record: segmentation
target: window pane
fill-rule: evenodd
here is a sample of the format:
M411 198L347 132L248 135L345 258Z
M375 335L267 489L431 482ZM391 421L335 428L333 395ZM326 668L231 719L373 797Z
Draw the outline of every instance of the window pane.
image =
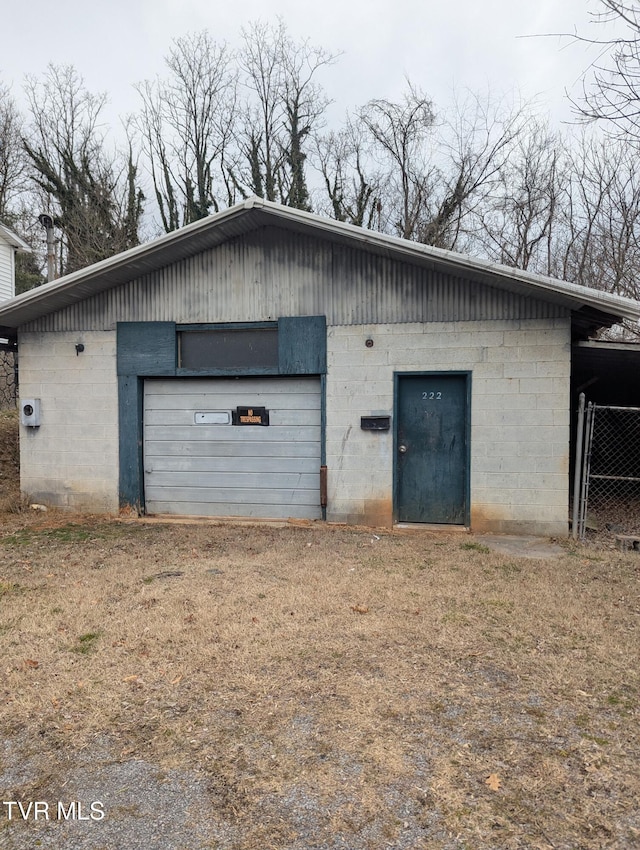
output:
M184 331L180 333L180 367L188 369L273 367L278 368L278 339L277 328L247 328L198 331Z

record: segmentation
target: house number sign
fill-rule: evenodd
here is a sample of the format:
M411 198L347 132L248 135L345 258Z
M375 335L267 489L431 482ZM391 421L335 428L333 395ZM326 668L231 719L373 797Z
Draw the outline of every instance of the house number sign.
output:
M442 392L435 392L431 391L431 392L424 391L422 394L422 400L442 400Z

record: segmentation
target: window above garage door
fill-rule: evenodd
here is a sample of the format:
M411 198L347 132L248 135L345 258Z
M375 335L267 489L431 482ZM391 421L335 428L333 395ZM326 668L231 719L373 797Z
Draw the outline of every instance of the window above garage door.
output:
M203 327L199 325L178 328L178 368L193 370L229 369L245 368L269 368L277 370L279 364L278 341L278 323L272 323L268 325Z

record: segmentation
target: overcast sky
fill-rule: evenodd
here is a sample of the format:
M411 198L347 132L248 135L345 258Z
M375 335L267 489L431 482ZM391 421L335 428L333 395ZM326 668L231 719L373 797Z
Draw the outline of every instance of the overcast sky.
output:
M49 62L74 65L92 92L107 92L111 102L110 119L138 109L139 101L132 84L163 74L163 59L175 37L207 28L215 40L237 44L242 26L258 19L269 23L281 15L294 39L306 38L328 50L343 54L334 67L326 70L321 81L334 102L331 115L338 122L345 112L375 97L396 98L402 93L406 76L434 100L436 107L452 100L452 89L482 91L533 98L557 120L571 118L564 92L573 88L595 53L566 39L533 37L548 33L595 31L588 11L598 10L598 0L376 0L326 0L314 3L286 0L243 0L223 3L212 0L106 0L100 4L76 0L29 0L20 13L3 19L0 81L10 85L18 101L25 74L41 75Z

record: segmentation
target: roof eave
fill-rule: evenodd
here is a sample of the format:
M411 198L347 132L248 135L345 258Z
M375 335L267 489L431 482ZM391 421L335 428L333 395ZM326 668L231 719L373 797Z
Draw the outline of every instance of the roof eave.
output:
M32 253L31 247L13 231L11 229L0 223L0 236L19 253Z
M220 230L220 242L232 237L224 232L235 219L245 220L237 232L247 232L269 224L281 226L294 231L315 234L343 244L358 245L376 254L468 276L491 285L503 287L532 297L542 298L564 306L573 311L592 312L603 318L603 325L614 324L622 319L640 321L640 303L555 279L386 235L256 198L249 198L244 202L98 263L18 296L0 306L0 323L13 328L83 300L91 295L122 284L203 250L203 242L211 247L218 243L216 236Z

